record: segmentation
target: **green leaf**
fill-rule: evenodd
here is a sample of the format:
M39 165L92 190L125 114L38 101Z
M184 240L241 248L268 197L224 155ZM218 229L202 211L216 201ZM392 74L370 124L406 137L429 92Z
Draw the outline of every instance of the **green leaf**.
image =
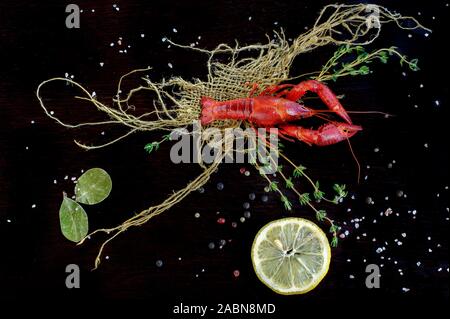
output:
M323 210L318 210L316 213L316 217L318 221L322 221L324 220L326 216L326 212Z
M345 184L341 185L337 184L334 184L333 188L336 192L340 198L346 197L348 194L348 192L344 189L346 189L346 185Z
M368 66L364 65L360 67L359 72L360 74L365 75L369 74L370 70L370 68Z
M306 167L305 167L301 165L300 165L296 167L293 172L293 177L296 178L297 178L304 175L304 170L306 170Z
M324 195L324 192L320 191L321 190L318 190L314 191L314 197L316 200L320 200L323 199Z
M318 180L315 184L315 189L313 194L315 199L318 200L319 200L323 199L324 195L324 192L321 191L319 187L320 185L319 186L319 182Z
M310 201L310 197L309 193L302 193L299 197L299 201L301 205L307 205Z
M277 182L275 181L271 181L273 182L270 182L269 186L272 191L274 191L278 190Z
M286 181L286 188L291 189L295 186L294 185L291 178L288 178Z
M112 182L110 177L108 173L104 170L100 168L92 168L87 171L79 178L75 188L76 201L80 203L91 205L99 203L109 196L112 188Z
M283 203L286 210L291 210L292 208L292 204L288 199L286 196L282 195L281 196L281 200Z
M389 48L388 54L391 56L395 53L392 52L397 51L398 48L394 46L393 46Z
M86 213L80 204L69 198L64 194L64 198L59 211L60 225L62 234L69 240L75 242L79 242L87 235L88 231L88 218Z
M365 51L364 47L360 46L356 46L355 48L358 55L359 54L364 53Z
M159 145L160 143L155 141L153 142L152 142L144 146L144 149L150 154L153 150L157 151L159 149Z
M388 61L388 54L385 52L383 51L379 53L379 58L382 63L386 64Z
M332 224L329 230L330 233L336 233L338 229L338 226L333 224L333 226Z
M363 60L367 58L368 57L368 53L364 52L363 52L358 55L358 59Z
M338 245L338 238L335 236L334 235L331 242L331 246L333 247L337 247Z
M409 66L412 71L416 71L420 70L420 69L417 64L418 64L418 59L412 59L409 64Z

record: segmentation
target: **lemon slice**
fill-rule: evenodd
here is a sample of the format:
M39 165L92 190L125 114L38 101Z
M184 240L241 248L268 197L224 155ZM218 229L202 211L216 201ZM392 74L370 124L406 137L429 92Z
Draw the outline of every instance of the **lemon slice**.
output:
M296 294L303 294L315 288L328 272L331 257L330 246L327 238L323 231L315 224L305 219L299 218L285 218L270 222L259 231L254 240L251 253L252 261L255 272L257 276L264 284L277 293L285 295Z

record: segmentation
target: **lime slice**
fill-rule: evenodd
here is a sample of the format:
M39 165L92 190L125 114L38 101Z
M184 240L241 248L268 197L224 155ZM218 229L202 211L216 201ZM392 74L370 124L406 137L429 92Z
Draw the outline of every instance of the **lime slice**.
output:
M331 254L328 239L322 230L315 224L305 219L299 218L285 218L270 222L259 231L254 240L251 252L251 256L254 269L257 276L264 284L277 293L285 295L296 294L303 294L315 288L328 272Z

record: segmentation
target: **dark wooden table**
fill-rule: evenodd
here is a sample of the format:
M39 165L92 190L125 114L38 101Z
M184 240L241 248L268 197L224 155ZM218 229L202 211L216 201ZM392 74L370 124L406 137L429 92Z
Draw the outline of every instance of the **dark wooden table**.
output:
M448 273L448 127L448 92L447 23L449 7L446 1L426 2L373 1L403 14L415 16L434 31L427 36L421 31L400 30L393 25L386 25L380 38L370 48L397 45L400 51L419 60L420 72L411 72L393 59L386 65L376 64L371 75L345 79L331 84L336 93L345 94L345 105L350 109L388 112L396 116L388 119L372 114L356 114L352 116L365 130L352 139L353 147L362 165L362 182L357 184L355 164L345 143L323 148L311 148L299 143L286 145L289 156L307 167L311 175L329 189L336 182L347 184L352 196L336 207L329 207L329 213L349 234L334 251L329 274L317 289L304 296L283 297L274 294L259 282L251 268L250 247L257 230L270 220L292 215L314 219L311 211L295 204L293 214L284 211L278 197L270 193L268 201L263 203L265 181L247 165L223 165L207 185L204 193L194 193L180 204L142 227L129 230L109 245L104 255L109 257L96 272L90 272L102 235L78 248L63 238L59 230L58 211L63 191L73 191L72 177L78 177L82 169L101 166L111 174L114 186L111 197L96 207L88 207L91 229L115 225L152 204L158 203L174 190L181 188L201 171L195 164L172 165L168 156L170 144L163 144L160 150L150 156L143 151L144 144L159 138L159 134L136 134L111 147L96 151L83 151L71 141L76 137L88 142L96 142L120 132L112 128L73 130L64 129L45 116L34 95L40 81L67 73L106 103L111 100L119 76L130 70L150 66L155 69L149 73L154 80L177 75L189 78L205 75L205 55L169 47L161 39L166 36L180 43L199 42L199 47L212 48L221 43L234 43L235 38L244 44L266 41L265 35L283 26L290 38L311 26L326 1L94 1L77 1L82 11L80 29L66 29L65 3L58 1L3 1L0 5L0 237L0 300L42 298L52 300L141 299L167 315L181 301L196 304L270 302L276 305L278 314L287 313L307 304L341 303L343 314L356 303L446 302L449 296ZM96 111L72 98L74 91L66 85L53 85L45 91L57 114L74 122L100 116ZM297 72L316 70L327 60L335 48L327 47L298 58L294 68ZM81 288L68 290L65 285L65 266L73 263L81 267ZM365 288L366 264L381 266L381 286L378 290ZM245 202L249 202L251 217L241 224ZM395 212L387 218L379 215L389 208ZM251 171L250 177L239 173L243 166ZM222 226L215 221L222 216L228 221ZM220 240L227 240L226 246L219 250ZM224 190L217 190L216 183L224 183ZM249 200L249 193L256 193L256 200ZM241 271L238 279L233 276L233 270ZM383 253L376 253L379 247L387 248ZM157 260L163 261L162 268L155 265ZM231 227L231 221L239 222L236 228ZM375 203L366 204L369 196Z

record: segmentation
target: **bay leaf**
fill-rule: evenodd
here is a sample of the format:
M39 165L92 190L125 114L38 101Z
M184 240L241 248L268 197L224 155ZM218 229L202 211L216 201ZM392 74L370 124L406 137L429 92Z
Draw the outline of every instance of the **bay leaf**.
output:
M86 236L88 232L88 217L85 211L82 206L65 195L59 211L60 223L61 231L64 236L69 240L74 242L78 242Z
M84 204L93 205L99 203L109 196L112 188L112 181L108 173L104 170L100 168L92 168L87 171L79 178L75 188L76 201Z

